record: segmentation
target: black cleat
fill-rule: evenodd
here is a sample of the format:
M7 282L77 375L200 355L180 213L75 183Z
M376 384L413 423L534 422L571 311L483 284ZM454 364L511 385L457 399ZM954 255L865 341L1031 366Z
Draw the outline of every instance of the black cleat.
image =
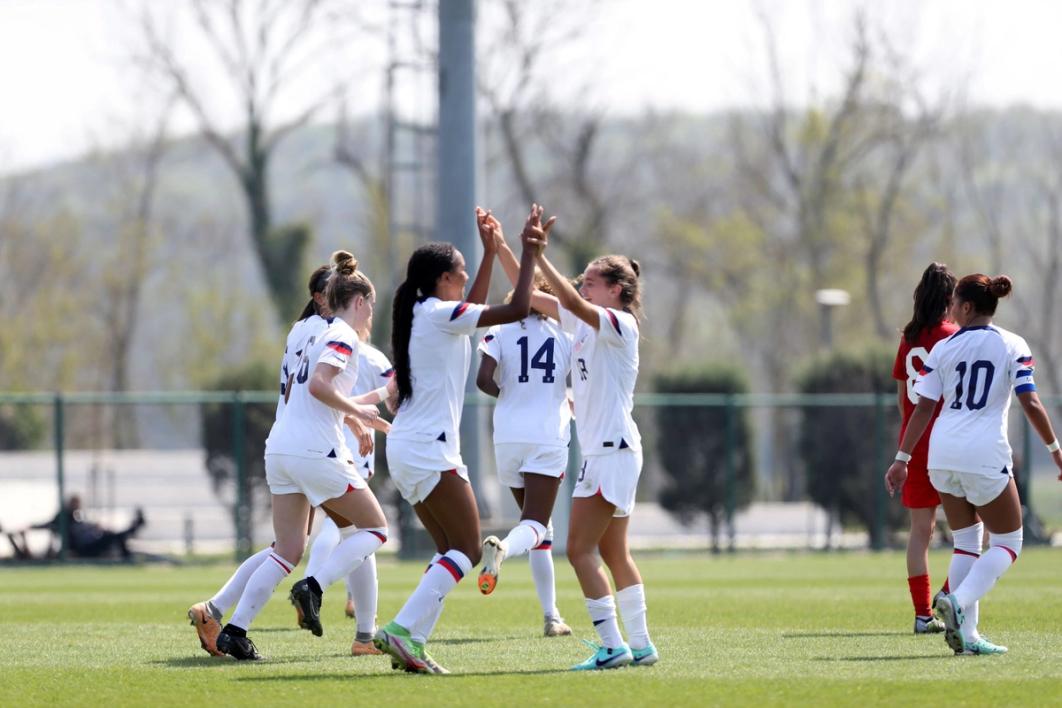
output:
M247 636L238 636L229 633L223 630L218 636L216 642L216 647L219 652L230 656L239 661L257 661L263 658L258 652L252 641Z
M294 584L290 592L290 601L302 611L302 616L301 626L319 637L323 635L323 628L320 621L320 611L322 596L314 592L310 586L307 579L303 579Z

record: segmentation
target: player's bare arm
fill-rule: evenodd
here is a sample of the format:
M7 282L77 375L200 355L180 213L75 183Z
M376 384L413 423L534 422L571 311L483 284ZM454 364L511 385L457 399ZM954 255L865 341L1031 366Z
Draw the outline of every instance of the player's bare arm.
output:
M497 361L489 355L483 354L481 360L476 379L477 388L484 393L490 396L497 398L500 393L500 389L495 381L494 377L497 366Z
M1057 440L1051 422L1047 412L1035 391L1016 394L1018 399L1027 418L1045 445L1050 446ZM1051 452L1052 459L1059 471L1058 481L1062 481L1062 448Z
M501 224L491 212L477 208L477 221L480 225L481 233L486 230L494 236L496 243L498 259L512 285L515 286L519 277L520 263L515 254L508 245L503 233ZM531 295L531 306L536 310L555 320L559 320L558 303L554 296L535 290ZM548 227L543 230L548 241L549 230L555 221L555 216L546 223ZM526 223L530 223L535 216L535 210L534 205Z
M906 429L901 443L899 452L909 457L915 446L921 438L932 419L938 401L926 398L920 397ZM901 488L907 476L907 462L897 459L889 468L885 476L885 486L891 497Z

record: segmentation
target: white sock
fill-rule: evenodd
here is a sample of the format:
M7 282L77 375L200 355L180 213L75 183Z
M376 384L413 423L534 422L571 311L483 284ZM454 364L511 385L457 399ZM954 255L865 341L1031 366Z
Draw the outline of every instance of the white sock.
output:
M339 530L343 540L335 548L317 572L312 575L321 587L322 591L341 578L345 577L363 563L365 559L374 553L387 540L387 527L358 529L352 525Z
M551 522L547 527L546 533L541 543L529 552L529 561L536 590L545 618L560 619L560 613L556 606L555 574L552 550L553 529Z
M421 620L434 611L447 595L472 568L472 564L466 555L459 551L451 549L430 566L423 576L419 584L395 618L395 622L406 629L411 629ZM431 633L426 631L425 641Z
M975 561L979 558L982 547L983 531L983 524L979 522L971 526L953 531L953 537L954 549L948 572L949 586L953 591L961 585ZM978 638L977 627L979 619L979 610L978 603L974 603L971 607L966 610L966 616L960 631L966 641L974 641Z
M262 563L259 567L251 576L231 618L230 623L239 628L247 630L254 619L266 605L278 585L293 569L295 565L271 551L266 562Z
M411 636L414 641L422 643L426 642L426 638L431 635L435 625L441 615L442 609L445 603L441 599L435 609L422 617L411 627L406 628L410 631ZM425 571L425 575L437 561L444 555L435 552Z
M586 605L591 619L604 647L615 650L623 645L617 621L615 603L611 594L597 599L585 598Z
M616 591L616 602L632 649L643 649L650 644L646 618L647 610L643 584L638 584Z
M503 541L506 548L506 558L522 555L539 545L546 534L546 527L537 521L527 519L522 521L512 529Z
M992 589L998 579L1013 565L1021 551L1023 539L1023 528L1004 534L990 534L990 548L973 564L961 585L952 591L954 598L964 610L975 603Z
M267 547L244 560L222 588L209 600L210 604L222 614L228 611L240 598L243 593L248 581L253 574L269 556L272 551L272 547Z
M356 619L356 632L360 635L371 634L375 628L378 602L378 583L376 561L374 554L367 557L364 562L348 574L347 579L348 592L354 603Z
M315 576L334 550L338 546L342 539L339 528L331 518L326 516L320 527L319 531L312 544L309 551L304 578Z

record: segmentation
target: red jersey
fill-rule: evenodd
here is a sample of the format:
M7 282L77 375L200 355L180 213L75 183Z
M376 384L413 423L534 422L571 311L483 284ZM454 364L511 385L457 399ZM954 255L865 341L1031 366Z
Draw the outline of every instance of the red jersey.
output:
M903 401L903 417L900 435L900 442L919 398L913 389L917 376L930 352L936 343L949 337L959 329L956 324L941 322L919 333L913 345L901 338L893 370L893 377L899 381L904 381L906 394ZM937 406L928 427L912 451L912 458L908 464L908 477L903 487L901 496L904 506L911 508L928 508L940 504L939 496L929 480L927 467L929 442L933 423L941 409L942 401Z
M958 331L958 326L950 322L942 321L920 332L912 345L902 336L893 367L893 378L898 381L905 381L907 394L904 399L902 427L905 429L919 398L914 392L914 386L917 376L934 345ZM932 425L932 420L920 442L928 443L929 436Z

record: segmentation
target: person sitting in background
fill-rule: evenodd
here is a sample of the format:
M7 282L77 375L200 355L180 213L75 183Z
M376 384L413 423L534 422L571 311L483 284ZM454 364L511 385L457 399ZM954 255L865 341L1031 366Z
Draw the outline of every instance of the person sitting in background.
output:
M72 555L83 558L98 558L107 556L116 551L122 559L128 560L132 555L127 545L127 540L146 524L142 509L138 508L133 521L126 530L118 532L107 530L95 523L85 520L81 511L81 501L79 496L73 494L64 506L52 520L29 527L33 529L49 529L56 537L60 537L62 526L61 521L65 516L65 539L60 538L61 543L65 541L65 549Z

